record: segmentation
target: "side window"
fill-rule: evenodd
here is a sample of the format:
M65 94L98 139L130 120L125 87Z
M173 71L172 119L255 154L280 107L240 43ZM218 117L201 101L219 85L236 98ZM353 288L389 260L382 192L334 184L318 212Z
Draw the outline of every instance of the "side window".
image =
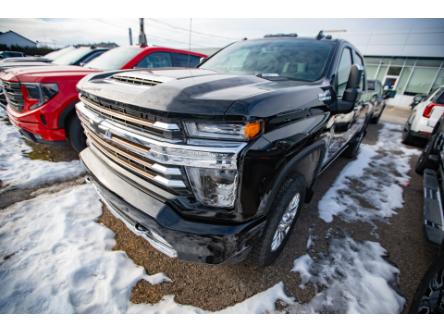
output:
M337 76L337 90L336 88L337 96L338 98L342 98L343 95L346 88L347 82L349 77L350 71L352 64L352 58L351 51L349 48L345 48L342 53L338 69Z
M148 68L169 67L173 67L172 63L171 54L167 52L154 52L143 58L136 66L136 68Z
M171 53L174 68L175 67L196 67L200 62L200 58L192 55L177 53Z
M439 91L439 95L437 95L436 102L438 104L444 104L444 89L441 89L440 93Z

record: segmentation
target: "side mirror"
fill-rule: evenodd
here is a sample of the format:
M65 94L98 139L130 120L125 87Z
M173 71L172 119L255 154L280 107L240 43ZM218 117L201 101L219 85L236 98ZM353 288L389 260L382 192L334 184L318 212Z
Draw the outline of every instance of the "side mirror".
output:
M342 99L338 100L334 103L333 110L336 113L347 113L351 112L354 108L359 96L361 92L359 87L362 80L362 75L363 77L364 69L362 65L354 64L351 68L345 91L344 92Z

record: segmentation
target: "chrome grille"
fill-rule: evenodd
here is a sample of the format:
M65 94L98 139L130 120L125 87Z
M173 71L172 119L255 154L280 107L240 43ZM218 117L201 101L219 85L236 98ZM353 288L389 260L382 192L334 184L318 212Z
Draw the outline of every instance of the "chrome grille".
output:
M144 179L158 184L173 192L186 189L186 180L180 167L172 167L157 162L150 159L145 156L150 150L150 148L128 139L115 133L110 134L110 131L104 131L91 125L91 119L95 116L87 113L91 110L85 111L79 111L77 112L87 137L87 142L89 146L107 158L140 177ZM100 117L102 114L98 111L95 115Z
M80 97L80 101L90 110L101 115L105 118L130 128L152 135L157 138L162 137L166 140L175 141L181 141L183 138L182 133L178 125L174 123L169 123L162 121L157 117L151 115L145 111L140 111L133 107L116 103L111 101L81 94Z
M21 90L21 86L19 82L15 82L3 81L3 88L5 95L6 101L10 106L13 110L21 112L23 109L24 102L23 97L22 91Z

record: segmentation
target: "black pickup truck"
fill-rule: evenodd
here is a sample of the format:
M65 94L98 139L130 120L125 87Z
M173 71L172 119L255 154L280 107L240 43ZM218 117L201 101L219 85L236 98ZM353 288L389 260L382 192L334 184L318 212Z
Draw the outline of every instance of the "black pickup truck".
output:
M80 100L76 108L88 139L88 147L79 154L89 173L89 178L111 211L163 253L180 259L214 264L239 262L251 254L259 265L270 265L281 251L300 212L302 204L311 198L313 185L322 171L341 154L354 157L365 134L369 118L366 106L360 99L366 84L363 57L351 43L318 34L318 38L301 38L292 36L270 36L260 39L239 41L221 50L194 69L169 68L112 72L91 75L78 82ZM336 126L337 115L340 120L340 126Z

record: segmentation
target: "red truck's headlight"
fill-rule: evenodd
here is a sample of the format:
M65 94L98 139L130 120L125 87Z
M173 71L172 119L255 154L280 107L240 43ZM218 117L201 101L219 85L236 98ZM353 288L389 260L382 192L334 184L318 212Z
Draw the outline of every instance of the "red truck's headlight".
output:
M55 83L23 83L22 85L24 89L23 93L25 102L29 110L33 110L43 105L55 95L58 93L58 85Z

